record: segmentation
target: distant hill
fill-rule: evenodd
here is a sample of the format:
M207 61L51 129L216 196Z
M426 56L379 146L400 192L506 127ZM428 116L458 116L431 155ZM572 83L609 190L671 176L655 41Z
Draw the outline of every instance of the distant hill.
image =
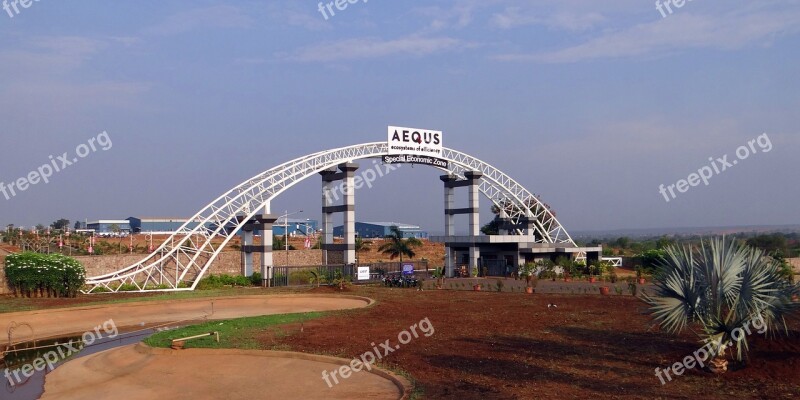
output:
M749 233L763 234L780 232L781 233L800 233L800 225L762 225L760 226L737 226L715 227L689 227L667 228L629 229L585 231L578 231L570 232L573 238L577 239L590 238L606 238L627 236L633 238L650 237L667 235L668 236L716 236L726 234Z

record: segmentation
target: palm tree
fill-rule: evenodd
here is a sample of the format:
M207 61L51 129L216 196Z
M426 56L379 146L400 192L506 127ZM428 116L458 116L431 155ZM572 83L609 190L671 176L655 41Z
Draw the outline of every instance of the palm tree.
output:
M424 244L418 239L413 237L407 239L403 239L403 235L397 226L392 226L390 229L390 235L386 236L387 242L381 245L378 250L384 254L389 255L391 260L399 256L401 264L403 259L403 255L413 258L416 254L413 250L414 247L420 247Z
M704 242L698 248L667 246L665 255L657 266L655 295L643 295L643 299L650 305L650 313L665 331L672 333L681 332L685 327L699 326L702 331L696 333L716 357L712 362L712 372L723 372L727 370L726 349L733 346L736 350L736 360L741 362L748 350L747 336L740 333L752 321L762 321L765 334L776 333L780 328L787 333L786 317L800 309L800 303L791 300L800 292L800 285L793 285L780 277L778 262L761 251L733 241L717 238Z
M370 249L371 242L367 241L365 241L360 237L356 237L355 240L355 250L357 253L360 252L365 251Z

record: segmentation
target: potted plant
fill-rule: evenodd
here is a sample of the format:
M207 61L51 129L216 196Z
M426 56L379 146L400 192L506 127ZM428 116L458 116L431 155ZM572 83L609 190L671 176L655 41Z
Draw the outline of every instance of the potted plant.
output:
M435 280L435 287L440 290L443 289L444 281L444 267L439 267L434 270L433 274L432 274Z
M596 265L592 264L590 264L588 268L590 273L589 278L589 282L591 283L595 283L596 281L596 277L594 276L594 272L595 272L597 268Z
M474 285L473 283L473 290L476 291L481 291L482 287L483 286L479 283L475 283Z
M599 288L601 295L609 295L610 292L610 288L607 286L602 286Z
M645 284L645 279L643 276L643 268L640 266L636 266L635 268L637 280L639 284Z
M527 294L531 294L535 293L535 287L537 286L538 282L538 278L534 275L531 280L527 285L526 288L526 292Z
M527 263L519 267L519 275L525 279L526 283L526 293L530 294L533 293L533 288L531 284L533 277L534 270L536 269L536 265L533 263Z

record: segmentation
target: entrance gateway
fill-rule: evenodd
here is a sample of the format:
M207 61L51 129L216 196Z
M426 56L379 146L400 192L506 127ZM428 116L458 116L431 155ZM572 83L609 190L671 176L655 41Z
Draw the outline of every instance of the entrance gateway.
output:
M223 194L199 211L149 255L136 263L113 272L88 278L89 293L102 290L116 292L123 284L132 285L140 291L180 291L193 290L224 248L242 231L242 247L245 252L245 274L252 274L252 253L261 253L260 267L264 280L271 280L273 272L271 227L277 217L269 212L271 201L282 193L305 179L316 176L322 180L323 250L328 263L355 263L355 172L358 168L357 160L379 159L386 163L411 163L431 166L443 170L445 236L431 237L433 241L444 243L446 248L445 266L448 276L452 276L463 266L471 276L475 267L514 266L545 258L586 256L588 262L600 259L602 247L578 247L547 206L536 196L503 172L475 157L443 146L443 135L441 131L390 126L386 141L367 143L321 151L291 160L252 177ZM479 193L484 195L499 212L502 223L499 235L480 235ZM331 218L333 213L344 213L344 243L334 245ZM453 220L458 215L468 215L470 232L462 236L455 235ZM335 182L340 182L344 189L343 204L333 204L331 196L325 196L333 187ZM459 188L466 188L469 202L467 208L453 208L454 196ZM253 244L253 229L264 229L262 244ZM222 245L213 244L221 238Z

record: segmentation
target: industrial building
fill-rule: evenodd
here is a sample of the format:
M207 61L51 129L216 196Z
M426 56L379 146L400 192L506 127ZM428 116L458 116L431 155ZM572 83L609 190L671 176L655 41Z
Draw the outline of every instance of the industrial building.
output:
M128 217L133 233L171 234L175 232L189 220L184 218L170 218ZM193 229L199 225L199 221L189 223L188 228Z
M100 234L125 233L131 233L131 226L129 220L99 220L97 221L90 221L86 223L86 229L94 232Z
M391 235L391 226L397 226L404 238L418 238L416 239L428 238L428 233L421 230L420 226L394 222L355 222L355 230L356 236L363 238L381 238ZM333 235L339 237L344 235L344 226L338 226L333 228Z
M175 232L190 220L183 218L168 218L130 217L129 219L132 232L138 233L170 234ZM293 219L289 218L285 225L283 219L276 222L273 229L273 235L284 235L287 228L290 236L301 236L314 233L317 229L318 223L316 220L303 219ZM187 225L187 229L193 229L199 225L200 221L194 221ZM205 225L210 229L214 231L215 226L212 222ZM233 229L232 223L228 229ZM255 233L260 236L260 231Z

